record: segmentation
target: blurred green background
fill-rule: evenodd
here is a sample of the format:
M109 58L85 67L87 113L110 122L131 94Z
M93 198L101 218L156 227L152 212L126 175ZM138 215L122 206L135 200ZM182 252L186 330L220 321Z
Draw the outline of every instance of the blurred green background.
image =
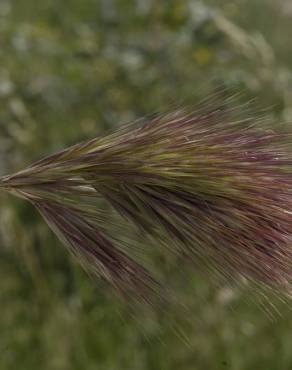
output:
M256 96L263 106L272 107L273 114L282 120L292 121L292 0L210 0L206 1L184 0L66 0L0 0L0 173L4 174L16 171L45 155L86 138L91 138L116 125L165 108L174 102L186 100L195 102L200 93L200 88L211 81L245 90L249 96ZM199 370L220 369L243 370L292 370L292 316L289 305L281 306L281 316L276 313L273 321L265 311L265 300L261 305L250 296L250 292L225 286L216 289L208 281L195 276L187 282L187 288L181 291L180 300L191 308L187 316L182 312L165 314L155 310L140 317L116 297L107 285L90 279L70 256L31 206L4 194L1 198L0 225L0 370L47 370L94 370Z

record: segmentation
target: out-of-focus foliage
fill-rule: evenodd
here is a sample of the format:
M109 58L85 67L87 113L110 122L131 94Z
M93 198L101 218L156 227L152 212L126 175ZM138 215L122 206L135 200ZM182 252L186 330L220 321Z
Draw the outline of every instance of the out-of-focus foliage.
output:
M91 138L118 124L167 107L171 102L194 101L200 97L200 88L211 81L236 86L259 98L262 106L273 106L273 112L280 119L292 120L292 72L290 67L292 60L291 36L292 7L290 0L210 0L203 2L192 0L171 1L143 0L72 0L64 1L0 0L0 168L2 174L20 169L32 161L85 138ZM244 370L284 370L292 368L292 317L288 304L281 307L282 317L273 322L245 291L225 286L216 289L206 280L196 276L186 281L178 277L178 283L184 286L180 299L192 308L188 315L178 312L167 315L157 312L150 313L139 320L139 313L133 316L130 309L100 282L92 281L70 257L32 207L3 194L1 198L0 227L0 369L47 370L69 369L186 370L221 369ZM178 328L172 326L179 319Z

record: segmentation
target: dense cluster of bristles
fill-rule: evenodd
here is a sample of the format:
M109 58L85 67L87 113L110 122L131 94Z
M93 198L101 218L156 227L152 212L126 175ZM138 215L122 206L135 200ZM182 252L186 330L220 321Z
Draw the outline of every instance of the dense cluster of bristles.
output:
M148 301L150 292L159 292L160 285L118 240L120 235L112 235L104 229L105 216L99 205L99 200L103 199L131 225L157 241L157 248L166 246L168 251L188 260L199 261L208 268L232 280L239 275L288 292L291 286L292 268L292 138L289 133L280 131L275 124L268 126L265 118L249 110L248 104L236 104L230 96L219 103L209 98L196 109L180 109L118 128L114 133L79 144L48 157L13 175L0 178L2 188L21 196L33 203L59 237L85 266L108 280L121 292Z

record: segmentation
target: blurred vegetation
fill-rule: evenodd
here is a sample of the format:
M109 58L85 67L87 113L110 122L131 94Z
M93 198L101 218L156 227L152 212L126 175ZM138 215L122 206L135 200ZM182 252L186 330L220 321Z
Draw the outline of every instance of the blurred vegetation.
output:
M62 2L55 0L0 0L0 169L2 174L20 169L34 160L83 139L93 137L116 125L165 108L176 101L195 101L200 95L200 88L211 81L245 90L251 96L257 96L262 106L271 106L278 119L292 121L292 27L292 5L290 0L209 0L203 2L192 0L70 0ZM245 290L222 286L216 290L208 281L195 276L182 284L181 301L187 302L191 309L188 315L175 313L182 334L172 326L172 316L153 311L140 319L101 282L91 280L69 255L31 206L1 194L0 232L0 369L44 370L79 369L118 370L191 370L220 369L245 370L288 370L292 368L292 314L287 304L280 308L282 316L273 321Z

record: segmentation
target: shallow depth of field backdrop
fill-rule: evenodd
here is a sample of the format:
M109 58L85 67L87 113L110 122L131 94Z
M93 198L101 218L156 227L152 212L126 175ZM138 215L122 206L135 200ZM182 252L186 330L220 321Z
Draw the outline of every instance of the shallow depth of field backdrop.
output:
M167 107L171 103L198 96L198 87L211 80L244 89L251 96L257 96L261 105L272 106L273 115L292 122L292 4L290 0L210 0L206 1L184 0L66 0L0 0L0 174L18 170L42 156L84 139L93 137L118 124ZM196 276L185 283L180 299L191 307L191 315L181 315L179 324L188 338L189 344L169 325L170 318L154 312L143 321L143 328L122 302L116 298L109 286L89 278L67 252L34 209L26 203L1 194L0 223L0 370L25 370L94 370L198 370L221 369L244 370L292 370L292 313L288 304L281 308L282 316L273 321L244 291L222 286L218 289ZM172 266L171 277L175 279L175 270Z

